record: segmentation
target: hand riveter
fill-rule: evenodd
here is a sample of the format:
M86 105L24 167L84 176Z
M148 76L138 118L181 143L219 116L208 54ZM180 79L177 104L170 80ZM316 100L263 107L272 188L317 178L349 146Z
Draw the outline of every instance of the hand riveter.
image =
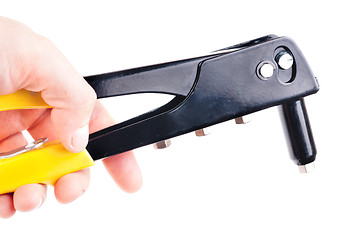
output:
M0 154L0 194L12 192L22 185L34 183L55 184L58 179L66 174L94 165L94 161L150 144L160 142L193 131L232 119L238 119L242 116L274 106L280 106L284 126L291 151L291 156L302 172L306 172L316 158L316 149L303 97L317 92L319 88L318 84L301 52L293 41L288 38L270 35L216 51L207 55L187 59L103 74L85 77L90 86L94 89L99 99L109 97L140 93L162 93L174 95L173 99L168 103L152 111L91 134L87 148L83 152L77 153L68 152L59 141L47 142L46 138L39 139L21 148ZM50 108L41 97L41 93L21 90L12 94L0 96L0 110L40 108Z

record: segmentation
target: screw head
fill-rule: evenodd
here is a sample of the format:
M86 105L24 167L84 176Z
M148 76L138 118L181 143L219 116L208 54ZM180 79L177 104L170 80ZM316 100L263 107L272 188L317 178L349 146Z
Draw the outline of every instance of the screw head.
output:
M158 142L153 145L155 149L164 149L170 146L171 144L171 143L170 139L166 139L168 140L163 140Z
M258 77L262 80L267 80L271 77L272 77L276 68L274 64L270 61L262 61L257 67L257 73Z
M293 56L289 53L287 51L283 50L278 53L275 59L278 65L281 69L286 70L290 69L293 65L294 61Z
M199 129L195 131L195 135L199 137L206 136L210 134L210 130L209 132L207 128L204 129Z
M250 122L251 120L250 121L250 116L248 115L244 115L246 116L243 116L235 118L235 123L238 124L246 124Z

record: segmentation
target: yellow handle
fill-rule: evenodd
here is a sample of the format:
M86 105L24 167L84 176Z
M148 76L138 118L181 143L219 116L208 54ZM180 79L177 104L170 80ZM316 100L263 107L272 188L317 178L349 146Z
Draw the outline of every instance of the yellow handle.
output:
M54 185L61 176L95 165L90 155L85 151L78 153L72 153L65 149L61 143L57 141L44 144L41 148L32 150L26 153L20 154L14 157L2 159L0 159L0 194L8 193L14 191L19 187L26 184L37 183L49 184Z
M20 90L16 92L11 94L5 95L1 95L0 98L0 111L3 111L19 109L28 109L47 108L53 108L47 104L42 98L40 93L36 92L31 92L24 90Z
M46 143L42 147L17 155L13 157L0 159L0 194L8 193L14 191L19 187L26 184L37 183L49 184L54 185L61 176L95 165L91 157L86 150L79 153L72 153L65 149L59 141L54 142ZM0 111L19 109L51 108L41 97L40 93L33 93L25 90L21 90L12 94L0 96Z

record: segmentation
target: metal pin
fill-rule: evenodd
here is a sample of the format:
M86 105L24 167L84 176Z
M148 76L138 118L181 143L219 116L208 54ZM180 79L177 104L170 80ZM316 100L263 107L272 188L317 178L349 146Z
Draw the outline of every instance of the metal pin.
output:
M210 134L210 133L207 128L203 129L200 129L195 131L195 135L199 137L206 136Z
M170 139L166 140L163 140L158 142L153 145L155 149L163 149L168 147L172 144L171 143Z
M311 162L311 163L304 165L299 165L298 168L300 173L307 173L312 172L315 168L314 162Z

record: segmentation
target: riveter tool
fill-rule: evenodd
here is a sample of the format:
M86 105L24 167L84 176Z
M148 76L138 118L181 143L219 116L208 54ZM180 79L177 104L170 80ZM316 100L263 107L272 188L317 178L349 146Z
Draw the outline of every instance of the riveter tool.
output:
M80 153L70 153L58 142L46 142L46 138L40 139L21 148L0 155L0 194L14 191L21 185L33 183L55 184L58 179L64 175L93 165L94 161L200 129L274 106L281 106L284 126L294 162L303 170L315 160L316 149L303 97L318 92L319 86L300 50L290 38L270 35L219 50L208 55L165 63L91 76L84 77L100 98L140 93L162 93L174 95L172 100L159 108L91 134L86 150ZM52 107L44 102L39 93L21 90L12 94L0 96L0 110Z

